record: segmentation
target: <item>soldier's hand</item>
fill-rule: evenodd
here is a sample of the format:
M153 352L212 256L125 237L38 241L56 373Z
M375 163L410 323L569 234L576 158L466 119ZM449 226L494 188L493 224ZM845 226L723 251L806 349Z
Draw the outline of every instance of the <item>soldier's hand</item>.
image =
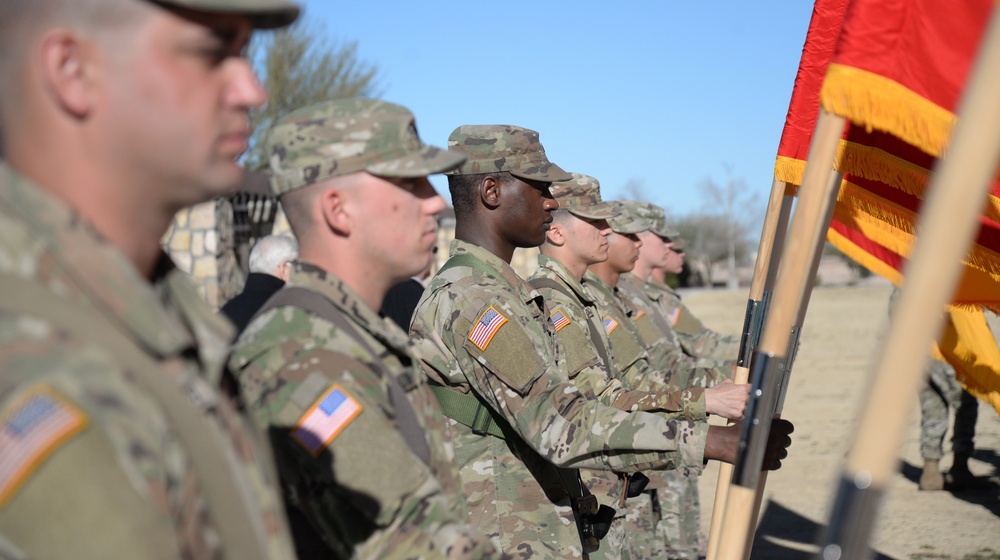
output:
M762 470L778 470L781 466L781 460L788 456L787 449L791 443L790 434L794 431L794 427L789 421L777 418L772 420L771 427L764 456Z
M738 420L742 419L745 413L749 396L750 384L736 384L731 380L725 380L713 387L709 388L704 391L705 398L706 412L720 416L727 419Z

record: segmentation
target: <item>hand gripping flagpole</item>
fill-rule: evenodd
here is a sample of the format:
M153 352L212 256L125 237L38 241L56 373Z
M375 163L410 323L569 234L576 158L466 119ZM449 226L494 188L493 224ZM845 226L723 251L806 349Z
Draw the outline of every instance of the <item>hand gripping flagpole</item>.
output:
M989 190L1000 160L1000 35L1000 9L994 8L980 51L958 111L958 120L946 158L940 162L928 186L928 193L917 225L918 237L911 259L905 268L904 284L885 343L877 361L868 396L842 476L828 526L820 542L819 560L861 559L869 554L869 544L878 506L888 482L898 465L898 453L905 431L909 427L914 395L922 382L926 355L913 349L926 348L937 338L944 317L943 310L955 291L962 271L961 259L972 243Z
M788 184L775 178L773 182L764 222L751 286L734 379L734 383L748 383L751 353L757 345L778 268L778 262L783 244L789 216L794 197L787 192ZM717 553L725 504L733 469L731 464L723 463L720 468L712 514L711 528L709 534L708 559L712 560Z
M846 120L821 110L815 129L799 194L799 201L788 231L774 292L777 296L771 302L760 343L752 358L750 375L751 395L731 484L728 492L722 527L718 558L722 560L740 560L745 556L748 533L753 533L753 509L771 423L784 377L779 368L788 357L789 339L812 284L812 265L825 237L840 184L840 174L833 171L833 165Z

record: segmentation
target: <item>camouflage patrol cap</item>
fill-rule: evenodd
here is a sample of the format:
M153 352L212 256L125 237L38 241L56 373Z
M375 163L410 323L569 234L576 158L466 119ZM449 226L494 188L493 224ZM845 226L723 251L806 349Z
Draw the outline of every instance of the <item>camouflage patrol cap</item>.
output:
M272 190L277 196L314 183L363 170L376 176L414 178L452 170L465 160L464 156L437 147L424 145L418 135L413 114L403 106L377 100L357 98L322 102L295 110L277 121L267 133L266 152L269 156Z
M261 29L269 29L283 27L292 23L299 15L300 9L297 4L284 0L150 0L154 3L164 6L171 6L212 13L233 14L238 14L247 16L254 27Z
M650 229L650 222L632 212L627 205L619 201L612 201L608 203L620 214L607 220L613 232L625 235L638 233Z
M565 209L575 216L587 219L607 219L618 215L617 211L608 203L601 200L599 183L595 178L585 175L573 173L571 180L555 182L550 186L550 191L554 199L558 202L561 209Z
M679 232L667 225L664 209L652 203L635 201L623 201L624 204L635 214L647 220L651 225L649 229L652 233L665 238L673 238L679 235Z
M465 155L467 159L464 164L448 174L460 175L479 174L506 171L517 178L545 182L568 181L572 176L547 159L544 149L539 140L539 134L532 130L510 125L464 125L455 129L448 138L448 150Z
M688 244L687 240L679 237L670 237L673 244L672 248L675 252L679 253L683 253Z

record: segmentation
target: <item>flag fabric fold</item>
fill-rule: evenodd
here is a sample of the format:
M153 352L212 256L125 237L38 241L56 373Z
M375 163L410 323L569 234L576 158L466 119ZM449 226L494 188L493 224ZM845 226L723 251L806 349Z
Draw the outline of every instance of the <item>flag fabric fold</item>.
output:
M801 183L810 142L820 107L848 119L834 166L844 176L827 239L844 254L897 285L902 285L902 267L915 242L917 219L935 159L946 156L948 139L956 122L955 111L994 2L990 0L972 0L957 4L918 0L853 0L817 0L776 159L775 177L793 186ZM995 180L979 220L981 226L973 246L963 258L965 272L953 299L941 342L934 354L951 362L964 385L976 396L991 403L1000 414L1000 352L983 316L982 308L1000 312L1000 182Z

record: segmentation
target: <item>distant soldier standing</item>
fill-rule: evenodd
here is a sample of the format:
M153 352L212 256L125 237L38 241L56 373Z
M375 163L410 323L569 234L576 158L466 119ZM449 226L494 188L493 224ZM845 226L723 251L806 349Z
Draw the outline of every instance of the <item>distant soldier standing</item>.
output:
M267 100L243 53L253 28L283 27L297 18L298 8L282 0L199 0L148 2L136 0L0 0L0 114L6 163L0 167L0 529L0 556L18 558L139 559L289 559L294 558L266 441L217 389L231 328L201 301L188 279L161 250L159 242L175 214L184 207L233 192L244 173L236 160L245 149L249 130L247 112Z
M280 119L269 131L267 150L271 162L272 184L301 247L287 284L267 302L235 345L231 361L245 403L272 438L286 492L299 558L495 558L501 556L487 536L469 525L442 413L419 368L405 332L377 312L389 287L429 266L436 238L436 215L446 206L426 176L452 169L465 160L464 156L421 143L412 113L399 105L368 99L348 99L320 103L298 109Z

